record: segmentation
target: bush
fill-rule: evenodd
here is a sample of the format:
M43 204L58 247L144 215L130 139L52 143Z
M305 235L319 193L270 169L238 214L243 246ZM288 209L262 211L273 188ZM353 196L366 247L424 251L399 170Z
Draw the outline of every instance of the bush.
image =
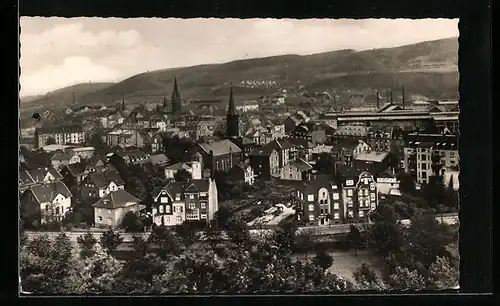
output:
M325 251L323 250L319 250L313 260L313 263L318 266L325 270L329 268L332 264L333 263L333 259L332 256Z

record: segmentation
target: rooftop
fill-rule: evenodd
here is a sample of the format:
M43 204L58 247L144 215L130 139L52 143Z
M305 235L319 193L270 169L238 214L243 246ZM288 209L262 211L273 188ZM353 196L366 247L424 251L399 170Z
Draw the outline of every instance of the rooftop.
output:
M212 141L198 144L199 147L208 154L212 151L214 156L218 156L228 154L232 152L233 153L241 153L241 149L235 144L232 141L225 139L224 140Z
M380 162L384 161L388 154L387 152L380 152L372 151L370 152L366 152L358 153L355 159L357 160L364 161Z
M118 191L113 191L108 194L92 205L95 207L111 209L117 209L115 208L125 207L132 204L136 204L140 202L140 200L124 190L116 190Z

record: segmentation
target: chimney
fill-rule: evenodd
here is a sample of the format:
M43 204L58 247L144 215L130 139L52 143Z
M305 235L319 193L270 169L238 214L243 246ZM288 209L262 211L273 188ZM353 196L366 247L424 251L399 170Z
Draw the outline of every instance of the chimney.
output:
M376 106L378 111L380 109L379 105L380 107L380 100L379 93L377 90L376 95Z
M403 84L401 91L402 89L402 107L404 111L405 108L405 91L404 86Z

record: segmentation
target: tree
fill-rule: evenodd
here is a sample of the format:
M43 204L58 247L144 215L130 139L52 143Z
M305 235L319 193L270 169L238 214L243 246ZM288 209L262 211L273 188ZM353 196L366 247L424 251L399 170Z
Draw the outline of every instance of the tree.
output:
M459 272L458 261L451 262L451 260L447 258L438 256L433 264L432 263L429 269L430 275L429 280L431 288L438 289L449 289L456 288L459 284Z
M402 193L406 193L413 194L415 191L415 181L413 177L409 174L405 173L401 173L398 178L399 182L399 189L400 189Z
M162 259L166 259L168 255L178 255L182 253L182 244L178 237L177 237L165 226L154 226L152 232L148 239L149 243L153 244L159 248L159 254Z
M350 247L354 249L354 253L356 257L357 255L357 250L361 248L363 244L363 241L361 233L357 227L351 224L350 228L350 232L348 233L347 240Z
M231 217L228 222L227 227L227 232L230 239L235 243L239 245L242 244L247 243L250 239L250 235L248 227L245 221L240 218L235 217Z
M290 222L279 226L275 231L272 238L275 241L281 256L291 254L295 248L295 244L297 228L296 223Z
M395 271L389 275L387 283L390 289L397 290L420 290L425 288L425 281L424 277L414 270L412 271L405 267L396 267Z
M192 174L187 171L188 170L182 169L175 172L174 177L175 181L178 182L186 182L190 180L192 176L190 175Z
M188 246L192 244L196 241L197 237L198 227L194 222L186 220L182 223L178 225L175 227L175 231L177 234L183 241L186 246Z
M122 226L125 230L127 232L140 232L144 231L144 225L140 219L136 212L130 211L126 213L122 222Z
M77 242L80 248L80 257L85 258L93 256L95 252L95 246L97 242L97 240L92 233L89 232L83 235L82 235L77 238Z
M215 213L215 219L216 221L218 226L223 229L227 228L227 224L231 215L231 213L227 207L223 206L222 205Z
M369 267L366 263L362 263L362 264L353 274L356 281L356 282L361 283L374 283L378 281L377 276L374 270Z
M325 270L329 268L332 265L333 261L333 257L325 251L323 250L321 250L317 252L315 258L314 256L313 262L314 264L319 266L323 269Z
M100 238L100 242L102 246L106 251L109 255L110 254L116 251L118 247L123 242L123 238L118 232L114 232L111 228L104 232L103 232Z
M148 242L143 236L139 235L134 235L133 238L133 245L134 249L141 258L145 256L149 249L149 244Z
M50 136L47 138L46 145L52 145L56 144L56 140L52 137Z
M317 240L316 237L316 233L315 229L311 228L307 228L302 230L296 235L296 246L301 249L300 250L304 252L305 257L306 261L308 257L308 252L312 250L313 249L315 245Z
M207 224L207 226L205 229L204 234L206 241L208 241L213 251L215 249L217 245L222 239L222 230L215 224Z
M459 201L458 197L458 193L455 189L454 191L453 180L453 175L450 175L450 180L444 194L444 205L449 208L455 209L458 208Z

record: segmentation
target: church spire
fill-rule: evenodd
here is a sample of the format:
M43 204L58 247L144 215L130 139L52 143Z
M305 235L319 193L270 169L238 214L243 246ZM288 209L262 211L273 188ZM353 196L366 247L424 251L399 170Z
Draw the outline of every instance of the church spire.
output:
M236 110L234 99L233 90L233 88L231 84L230 90L229 105L227 115L237 115Z
M176 100L180 100L181 99L180 94L178 87L176 78L174 78L174 85L172 95L172 101Z
M181 114L181 98L177 83L177 79L174 76L174 85L171 98L172 102L172 113L175 117L176 116Z

